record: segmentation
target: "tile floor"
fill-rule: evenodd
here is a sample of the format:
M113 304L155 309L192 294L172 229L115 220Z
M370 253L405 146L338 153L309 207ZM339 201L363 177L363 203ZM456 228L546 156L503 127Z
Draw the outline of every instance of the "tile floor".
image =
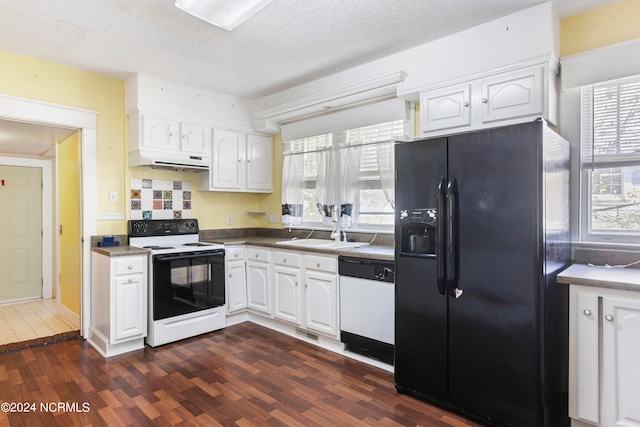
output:
M7 305L0 305L0 346L12 343L30 342L42 338L51 338L74 331L80 330L78 321L55 301L51 299L45 299Z

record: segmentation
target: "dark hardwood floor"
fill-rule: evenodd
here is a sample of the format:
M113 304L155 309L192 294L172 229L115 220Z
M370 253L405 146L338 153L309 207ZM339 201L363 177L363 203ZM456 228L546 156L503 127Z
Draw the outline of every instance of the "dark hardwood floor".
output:
M209 334L154 349L149 348L105 359L83 340L72 340L0 354L0 426L197 426L450 426L467 427L480 425L395 391L392 374L251 323L243 323Z

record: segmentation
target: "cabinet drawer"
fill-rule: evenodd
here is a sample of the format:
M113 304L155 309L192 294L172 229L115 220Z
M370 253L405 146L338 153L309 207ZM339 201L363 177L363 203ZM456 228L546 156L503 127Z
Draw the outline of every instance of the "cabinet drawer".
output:
M333 258L314 256L305 256L305 268L333 273L337 273L337 259Z
M269 262L270 259L268 250L255 248L248 248L247 251L247 260L260 261L265 262Z
M274 263L280 265L290 266L295 267L301 267L301 260L299 259L302 257L298 254L283 252L274 252Z
M245 248L243 247L239 247L229 248L225 247L225 261L242 260L245 258Z
M121 275L137 273L141 273L144 271L144 267L147 262L147 256L141 256L139 257L127 257L115 259L113 261L113 267L114 275Z

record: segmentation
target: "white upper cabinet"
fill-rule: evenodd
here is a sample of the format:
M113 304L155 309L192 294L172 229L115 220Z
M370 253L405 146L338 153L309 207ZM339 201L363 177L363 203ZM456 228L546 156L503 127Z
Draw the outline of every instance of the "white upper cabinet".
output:
M238 130L214 128L211 162L209 172L198 174L198 190L206 191L249 192L263 193L272 192L273 158L272 137L248 133Z
M190 153L209 154L210 150L212 127L183 122L180 126L180 147L181 151Z
M145 112L135 111L129 115L129 166L160 166L189 167L197 169L208 169L210 162L211 136L211 127L205 123L198 123L194 120L189 122L184 116L176 116L166 112Z
M482 123L488 123L521 117L540 116L544 113L543 105L544 95L543 67L537 67L520 72L508 73L495 78L482 81Z
M546 63L512 70L494 73L489 76L479 77L465 81L422 91L420 95L420 131L422 136L436 136L448 133L466 131L530 121L540 117L555 123L557 118L557 78L553 67Z
M423 93L420 100L420 121L422 129L431 131L471 126L470 102L471 86L467 84Z
M214 129L212 164L210 168L210 184L211 188L231 190L240 190L243 184L242 175L243 168L242 166L244 150L241 132L222 129Z

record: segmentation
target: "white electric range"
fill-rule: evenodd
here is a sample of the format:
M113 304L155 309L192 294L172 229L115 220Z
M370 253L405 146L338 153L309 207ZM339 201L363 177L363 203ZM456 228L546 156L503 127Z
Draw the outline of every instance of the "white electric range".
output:
M149 250L148 311L148 334L144 342L153 347L220 329L225 326L225 294L224 249L223 245L208 243L199 241L199 229L197 219L183 219L179 220L129 220L129 246L145 248Z

